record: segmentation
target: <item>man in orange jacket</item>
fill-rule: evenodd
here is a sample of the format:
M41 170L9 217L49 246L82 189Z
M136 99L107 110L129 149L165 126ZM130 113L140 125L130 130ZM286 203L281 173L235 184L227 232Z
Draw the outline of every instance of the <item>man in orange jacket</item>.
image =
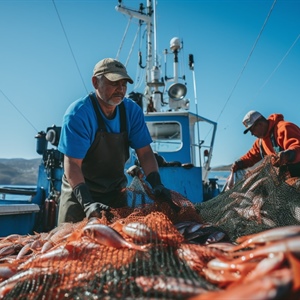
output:
M252 110L247 113L243 119L243 123L245 126L244 134L250 131L252 135L257 137L251 149L239 159L233 163L231 169L235 172L238 170L244 169L252 166L258 162L267 155L277 155L277 159L274 165L278 167L284 166L286 165L292 177L300 177L300 128L296 125L290 122L284 120L283 114L272 114L267 119L258 112Z

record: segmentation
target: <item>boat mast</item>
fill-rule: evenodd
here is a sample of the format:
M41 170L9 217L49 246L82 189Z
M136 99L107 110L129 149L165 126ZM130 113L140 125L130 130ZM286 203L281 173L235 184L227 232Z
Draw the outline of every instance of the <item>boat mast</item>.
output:
M146 13L144 13L144 8L142 4L140 4L140 8L138 11L127 8L123 5L121 0L119 0L119 5L115 7L117 11L124 14L137 19L146 24L147 38L146 70L146 87L144 93L148 103L149 103L151 100L156 111L160 111L163 98L163 93L158 89L162 86L164 86L164 82L160 81L161 74L160 67L158 61L157 52L156 29L156 14L155 1L147 0L147 4Z

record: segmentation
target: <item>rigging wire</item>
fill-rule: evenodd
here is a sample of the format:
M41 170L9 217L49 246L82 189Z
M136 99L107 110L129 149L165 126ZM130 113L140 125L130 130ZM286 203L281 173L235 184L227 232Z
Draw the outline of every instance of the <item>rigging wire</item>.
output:
M130 16L130 19L129 17L128 22L126 27L122 38L121 43L116 56L116 60L120 59L119 58L120 53L124 43L125 39L127 35L128 30L132 20L132 16ZM125 66L126 68L126 63Z
M283 62L290 52L300 38L300 34L299 34L291 46L280 61L272 72L263 84L259 89L253 98L254 99L250 102L252 103L256 98L261 91L266 85L277 70Z
M139 27L140 29L138 30L139 34L139 44L138 48L139 58L139 62L136 67L136 76L134 90L136 90L140 88L144 82L145 74L145 66L142 65L142 52L141 50L143 42L145 38L146 30L142 33L141 27L142 29L143 23L141 22L139 22Z
M88 94L88 90L85 84L81 73L77 62L67 35L60 17L59 13L55 4L54 0L52 0L52 2L56 11L57 15L64 33L66 39L68 44L74 60L78 71L85 89ZM0 92L5 98L15 109L27 122L37 133L38 131L38 130L32 123L21 111L8 97L0 88Z
M218 117L217 116L217 121L219 120L225 109L231 97L237 86L237 85L241 78L246 67L247 66L250 59L261 36L264 29L265 28L268 21L275 5L277 0L274 0L274 1L271 8L258 35L251 50L237 79L221 111Z
M136 43L138 36L139 38L139 53L141 53L140 49L141 43L141 28L143 23L139 20L139 24L130 49L125 63L124 64L126 68L127 66L133 51L134 46ZM126 28L125 28L123 36L119 47L115 58L118 60L120 55L123 48L124 43L127 36L128 31L133 19L132 16L129 16ZM139 88L141 85L143 81L139 79L142 77L141 71L142 67L142 66L137 65L136 76L134 83L135 82L134 90ZM138 60L141 60L140 56Z
M71 53L75 63L77 69L82 82L85 89L88 94L88 90L86 86L82 75L80 70L76 59L70 43L66 32L64 26L60 17L59 13L55 4L55 0L52 0L52 2L56 11L57 15L61 25L63 31L67 42Z
M138 28L132 44L128 54L128 56L125 64L126 68L132 54L133 49L136 42L136 40L138 36L140 30L140 26L138 26Z
M280 66L288 55L292 49L296 44L300 38L300 34L299 34L288 50L280 61L274 69L269 76L261 86L258 90L255 95L252 99L251 101L247 102L247 106L248 105L254 102L254 101L262 90L267 84L271 78L275 73ZM223 128L226 129L227 129L228 125L227 125Z
M30 121L18 108L8 97L0 88L0 92L6 99L18 112L31 126L37 133L38 131L35 127Z

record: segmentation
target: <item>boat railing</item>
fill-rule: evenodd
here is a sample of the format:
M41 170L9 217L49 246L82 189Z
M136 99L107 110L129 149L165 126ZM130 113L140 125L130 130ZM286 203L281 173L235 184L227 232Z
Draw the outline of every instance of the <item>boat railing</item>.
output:
M0 187L0 199L3 200L11 200L6 197L9 195L13 195L12 197L8 197L13 199L20 200L31 201L33 197L37 194L37 189L36 187L30 188L32 187L25 188L27 187L12 187L2 186L4 187ZM16 196L19 196L23 198L18 199L20 198Z

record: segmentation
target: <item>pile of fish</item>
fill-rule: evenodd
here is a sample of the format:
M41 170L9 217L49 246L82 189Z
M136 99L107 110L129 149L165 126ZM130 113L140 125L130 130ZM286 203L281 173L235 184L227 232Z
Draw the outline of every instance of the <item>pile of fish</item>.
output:
M188 299L192 300L219 299L253 299L257 300L288 299L293 300L300 299L300 226L290 226L278 228L238 238L235 242L228 241L226 234L211 224L203 224L193 221L183 221L174 224L167 216L160 212L152 212L146 215L132 215L111 223L104 219L91 218L75 224L67 223L61 225L50 232L24 236L14 234L0 239L0 299L152 299Z
M267 300L276 299L293 300L300 299L300 226L287 226L272 229L251 235L241 237L237 239L236 244L226 243L211 244L207 247L221 250L223 254L220 256L210 260L202 270L205 277L210 281L222 288L220 291L206 293L190 298L190 300L205 300L212 299L217 300L230 299Z

